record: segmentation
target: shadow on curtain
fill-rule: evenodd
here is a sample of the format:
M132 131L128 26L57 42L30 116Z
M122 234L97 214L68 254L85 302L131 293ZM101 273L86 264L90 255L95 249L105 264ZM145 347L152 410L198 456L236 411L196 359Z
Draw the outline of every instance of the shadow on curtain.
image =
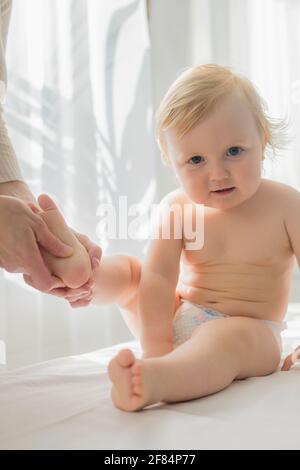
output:
M99 223L101 226L101 205L110 203L118 210L119 196L127 196L128 206L143 201L150 205L155 199L155 182L154 177L150 51L145 0L125 0L114 2L75 0L31 0L30 4L21 0L15 0L13 10L7 52L9 79L8 95L4 109L11 137L25 177L35 195L45 191L55 197L70 226L99 243ZM38 293L25 285L19 276L1 273L0 287L2 295L0 321L5 342L8 367L36 362L63 355L80 353L132 338L115 307L106 308L90 307L73 311L63 300ZM103 236L100 242L107 252L126 252L143 257L145 240L108 239Z

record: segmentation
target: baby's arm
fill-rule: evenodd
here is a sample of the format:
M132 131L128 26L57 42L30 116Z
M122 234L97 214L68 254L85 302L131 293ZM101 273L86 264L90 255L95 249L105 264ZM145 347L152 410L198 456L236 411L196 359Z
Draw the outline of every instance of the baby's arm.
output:
M174 197L172 192L170 196L166 198L161 202L169 208L163 215L159 228L160 238L151 240L145 263L143 263L140 285L138 295L138 313L140 321L141 343L145 357L161 356L170 352L173 348L173 320L176 301L176 288L179 274L180 258L183 244L182 235L180 239L176 239L174 228L174 217L172 213L172 204ZM165 239L161 236L164 229L168 228L168 222L169 216L171 221L169 225L171 227L169 239Z
M283 371L287 371L295 364L300 362L300 346L298 346L291 354L286 357L283 363L281 370Z

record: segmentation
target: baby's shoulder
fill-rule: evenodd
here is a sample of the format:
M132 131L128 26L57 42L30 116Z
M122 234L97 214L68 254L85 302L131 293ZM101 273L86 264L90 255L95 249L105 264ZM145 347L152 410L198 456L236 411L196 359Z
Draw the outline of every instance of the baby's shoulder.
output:
M299 199L300 201L300 192L294 188L284 183L279 182L265 179L264 178L262 186L263 190L262 193L266 197L271 198L273 202L280 202L284 203Z
M165 205L171 207L175 205L183 206L185 204L189 202L188 198L181 188L179 188L168 193L163 197L160 203L160 205Z
M300 192L296 189L284 183L268 180L264 180L264 187L265 199L269 202L269 206L274 208L278 211L280 211L284 218L288 218L293 217L295 213L300 214Z

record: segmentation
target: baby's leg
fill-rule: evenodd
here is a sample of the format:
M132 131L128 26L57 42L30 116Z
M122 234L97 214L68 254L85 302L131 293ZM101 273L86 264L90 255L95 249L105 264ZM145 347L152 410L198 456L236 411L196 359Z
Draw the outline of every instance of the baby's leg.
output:
M59 237L65 243L73 247L74 251L70 257L66 258L56 258L42 248L41 251L43 257L47 265L51 270L51 272L62 280L67 287L74 288L80 287L86 283L92 275L90 259L86 250L77 239L70 229L67 225L62 215L52 200L46 195L39 196L39 203L42 210L39 214L53 233Z
M139 337L139 327L137 313L137 296L141 273L141 262L135 257L123 254L115 254L115 255L102 256L100 264L94 271L94 278L95 284L93 288L93 303L102 306L104 305L117 304L128 327L133 335L137 338Z
M94 276L95 284L93 288L93 304L103 305L117 304L120 310L124 320L134 337L140 339L140 324L138 318L138 291L141 275L141 263L139 259L125 254L115 254L115 255L102 256L100 265L94 272ZM176 298L176 310L179 303L179 296L175 292Z
M280 360L280 352L276 341L269 327L261 321L244 317L229 317L229 318L214 320L203 324L198 327L190 339L167 355L155 358L137 360L129 349L121 351L109 364L109 375L112 382L112 399L116 407L128 411L134 411L158 402L174 402L190 400L215 393L225 388L235 380L253 376L262 376L270 374L276 370Z

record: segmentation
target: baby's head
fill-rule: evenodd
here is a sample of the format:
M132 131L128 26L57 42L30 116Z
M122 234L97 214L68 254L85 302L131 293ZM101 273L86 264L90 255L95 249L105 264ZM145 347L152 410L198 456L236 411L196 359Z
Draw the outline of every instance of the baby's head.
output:
M173 168L183 189L193 202L204 204L211 207L227 209L237 206L254 195L261 183L261 166L267 144L274 150L277 146L277 141L282 128L282 122L276 123L266 116L264 102L248 79L233 73L229 68L210 64L192 68L186 71L173 83L163 100L157 113L157 137L164 161ZM225 188L235 188L229 191L216 192Z

